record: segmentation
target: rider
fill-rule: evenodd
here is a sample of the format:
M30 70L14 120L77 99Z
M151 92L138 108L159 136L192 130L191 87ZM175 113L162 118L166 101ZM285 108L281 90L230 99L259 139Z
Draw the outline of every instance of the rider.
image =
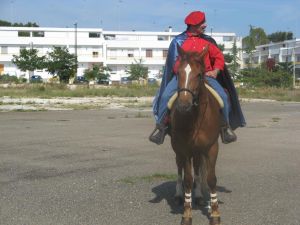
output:
M221 137L223 143L229 143L237 140L237 138L231 127L234 129L240 126L244 126L245 122L238 100L237 94L225 64L224 63L224 57L222 53L218 48L214 39L204 33L206 27L205 14L200 11L194 11L187 16L184 21L187 26L186 31L176 36L172 41L169 48L164 72L161 85L153 102L153 110L156 122L156 127L148 139L157 144L162 144L167 131L167 123L166 119L168 114L167 105L168 101L177 90L177 79L176 75L179 64L177 46L178 45L186 51L196 51L201 52L208 45L208 52L205 58L205 74L206 80L210 86L216 90L224 102L224 107L222 110L224 118L224 123L221 128ZM230 107L229 99L222 86L225 86L229 91L232 107Z

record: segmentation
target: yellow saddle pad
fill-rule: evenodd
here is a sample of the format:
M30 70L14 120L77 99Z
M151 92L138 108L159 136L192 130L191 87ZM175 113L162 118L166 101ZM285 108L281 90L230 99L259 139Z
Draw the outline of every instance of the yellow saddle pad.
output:
M209 85L205 83L205 86L211 93L216 99L218 102L220 106L220 108L223 108L224 107L224 103L222 99L216 91L211 87ZM171 100L169 100L167 105L168 109L172 109L171 108L176 99L178 95L177 91L170 99Z

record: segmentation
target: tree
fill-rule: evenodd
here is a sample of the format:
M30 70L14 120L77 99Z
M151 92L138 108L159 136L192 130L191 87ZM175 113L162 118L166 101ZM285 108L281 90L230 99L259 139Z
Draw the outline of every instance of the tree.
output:
M238 55L239 49L237 47L236 43L236 39L234 39L234 42L231 50L232 62L229 66L228 65L230 71L233 75L234 79L235 78L239 75L237 73L238 71L240 66L238 62L239 58Z
M129 79L132 80L139 80L140 78L147 79L148 77L148 67L143 66L142 63L142 59L138 60L140 61L135 60L135 63L132 63L129 68L130 69L125 71L127 72L125 73L130 74Z
M249 35L242 39L242 47L245 52L249 55L249 61L250 65L252 63L252 59L253 51L255 50L255 46L266 44L269 42L269 41L265 32L262 28L254 28L254 26L250 25Z
M100 82L103 81L107 81L110 75L109 76L109 71L111 71L112 70L108 67L101 66L97 65L93 65L93 68L91 69L86 69L84 72L84 77L88 80L90 81L97 80Z
M243 39L242 41L243 49L249 50L251 51L255 49L255 46L261 45L269 43L268 37L267 36L263 28L254 28L254 26L250 25L249 35L244 38Z
M28 71L29 71L29 76L33 74L33 71L39 69L43 69L45 65L45 61L46 57L44 56L40 57L36 54L38 54L38 50L33 48L29 48L31 49L21 49L20 52L19 56L15 55L13 55L12 63L14 63L20 70L25 72Z
M34 22L27 22L26 24L20 23L12 23L4 20L0 20L0 26L16 27L39 27L39 25Z
M293 38L293 33L291 32L285 32L279 31L274 33L273 33L269 35L268 36L269 41L274 42L274 43L277 42L281 42L287 40L292 40Z
M66 83L68 83L70 78L72 78L75 76L77 68L77 62L76 57L74 54L70 54L67 48L65 47L54 47L53 51L49 53L48 52L47 67L47 71L53 75L57 74L61 82Z

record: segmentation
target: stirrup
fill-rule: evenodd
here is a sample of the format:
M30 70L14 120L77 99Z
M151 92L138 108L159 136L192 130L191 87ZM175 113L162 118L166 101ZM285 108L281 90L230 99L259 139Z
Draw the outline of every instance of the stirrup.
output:
M167 127L166 127L163 125L157 125L153 131L150 135L149 137L149 141L150 141L157 144L158 145L163 144L165 138Z
M237 137L233 130L228 126L223 126L225 127L221 127L221 133L220 131L222 142L225 144L229 144L227 143L235 142L237 139Z

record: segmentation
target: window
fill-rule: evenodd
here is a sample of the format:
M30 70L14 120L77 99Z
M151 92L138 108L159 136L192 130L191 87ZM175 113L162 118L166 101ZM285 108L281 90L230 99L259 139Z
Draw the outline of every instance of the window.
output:
M100 38L100 32L89 32L89 38Z
M296 61L299 62L300 62L300 55L297 55L296 57Z
M115 35L104 35L104 39L107 40L115 40L116 39Z
M2 46L1 49L1 54L8 54L8 47L6 46Z
M146 57L148 58L152 58L152 49L146 49Z
M44 37L44 31L33 31L32 34L33 37Z
M158 36L157 39L159 41L164 41L168 40L168 36Z
M163 53L163 58L166 58L168 54L168 50L165 50L164 48Z
M18 36L21 37L30 37L30 32L28 31L18 31Z
M91 54L93 54L93 58L98 58L99 54L99 52L95 52L95 51Z
M110 49L108 52L108 57L109 55L110 59L116 59L117 55L117 50L115 49Z
M223 41L225 42L229 41L233 41L234 37L232 36L223 36Z
M134 58L134 54L132 50L128 50L128 55L127 53L128 57L132 58L133 56Z
M253 59L253 63L256 63L257 65L258 61L258 57L254 57Z

